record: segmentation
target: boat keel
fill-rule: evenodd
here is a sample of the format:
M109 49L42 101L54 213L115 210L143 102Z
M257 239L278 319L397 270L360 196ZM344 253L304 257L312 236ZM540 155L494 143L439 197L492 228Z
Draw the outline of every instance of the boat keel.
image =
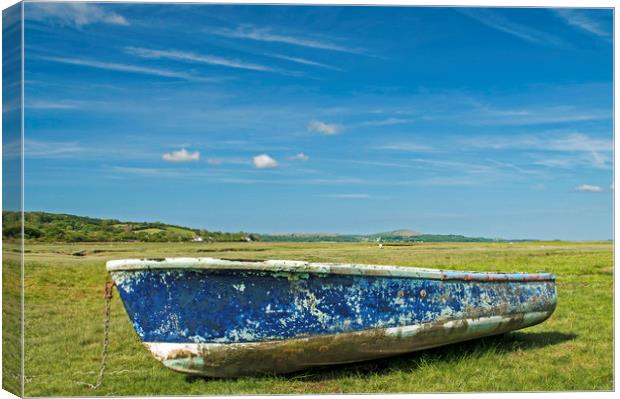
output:
M376 328L363 331L259 342L225 343L160 343L148 342L144 344L158 360L171 369L188 374L215 377L232 377L289 373L315 366L349 363L380 358L507 332L527 327L543 322L553 313L552 309L546 311L445 321L390 328Z

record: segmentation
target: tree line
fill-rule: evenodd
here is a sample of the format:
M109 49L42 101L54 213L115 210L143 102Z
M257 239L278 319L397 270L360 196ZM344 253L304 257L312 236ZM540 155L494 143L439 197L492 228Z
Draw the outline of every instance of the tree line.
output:
M50 242L115 242L130 241L153 242L178 242L191 241L199 238L205 241L255 241L259 239L258 235L241 232L232 233L228 232L211 231L204 229L196 229L157 222L126 222L114 219L103 219L65 214L58 214L43 212L24 212L24 238L28 240ZM13 211L3 211L3 222L2 231L4 239L14 239L19 237L21 233L21 213Z

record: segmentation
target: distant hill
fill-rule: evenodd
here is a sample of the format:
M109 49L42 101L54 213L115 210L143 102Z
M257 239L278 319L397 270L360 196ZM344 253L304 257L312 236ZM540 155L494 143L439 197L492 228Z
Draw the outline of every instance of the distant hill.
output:
M401 229L388 232L364 235L355 234L315 233L257 234L241 232L226 232L212 231L156 222L132 222L113 219L103 219L65 214L58 214L43 212L25 212L24 236L27 240L51 242L86 242L129 241L156 242L176 242L191 241L196 239L217 242L252 241L281 242L359 242L406 243L429 242L491 242L500 240L478 237L468 237L460 235L451 235L427 234L407 229ZM19 212L5 211L3 215L3 238L17 238L21 232Z
M398 229L400 230L396 230L388 232L374 234L374 236L393 236L408 237L412 237L422 235L420 232L408 229Z
M196 229L157 222L130 222L113 219L102 219L66 214L56 214L44 212L24 212L25 221L24 232L25 238L30 240L55 242L128 241L159 242L174 242L191 241L198 237L206 241L234 241L257 240L258 236L242 232L232 233ZM20 233L20 216L19 212L3 211L3 238L10 238L18 237Z
M364 235L338 234L313 234L309 233L299 234L260 234L260 241L285 242L378 242L387 243L391 242L398 243L447 242L493 242L502 240L478 237L468 237L460 235L451 235L428 234L418 233L414 235L415 232L406 229L403 234L399 233L403 230L397 230L392 232Z

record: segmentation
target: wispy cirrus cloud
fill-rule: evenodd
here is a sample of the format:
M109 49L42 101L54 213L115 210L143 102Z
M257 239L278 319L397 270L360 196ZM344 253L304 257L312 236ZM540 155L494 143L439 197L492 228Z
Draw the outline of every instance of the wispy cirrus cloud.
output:
M26 158L57 159L71 159L69 160L86 159L90 160L97 159L105 160L114 159L130 159L135 160L150 159L157 154L147 148L137 148L129 146L120 148L118 145L111 145L104 143L90 144L77 141L66 141L26 139L24 143L24 153Z
M191 175L192 171L170 169L158 168L134 167L118 166L114 166L108 169L113 172L118 173L125 175L136 175L146 177L185 177Z
M376 115L386 115L386 119L378 119L379 124L418 122L439 122L452 121L473 126L523 126L553 124L564 124L597 121L611 121L613 117L613 109L610 100L613 96L611 83L587 83L571 85L536 84L523 88L523 92L515 95L484 95L477 93L457 90L443 92L431 91L410 97L411 101L370 107L364 113Z
M553 12L568 24L594 35L607 38L611 35L611 27L604 26L604 23L592 15L592 10L568 9L554 9Z
M170 162L189 162L196 161L200 160L200 152L198 151L191 152L184 148L180 150L174 151L168 153L164 153L162 156L162 160Z
M489 27L529 42L538 44L563 45L564 41L558 37L530 26L524 25L514 21L508 18L499 11L486 8L462 8L458 11Z
M522 180L530 180L532 175L537 175L537 171L529 171L510 163L502 162L498 162L488 159L483 162L475 162L428 159L411 159L419 168L428 172L412 181L404 181L400 184L409 185L432 186L486 186L510 179L511 181Z
M544 134L535 134L511 136L479 136L471 138L464 138L461 143L473 147L495 149L519 149L532 150L555 151L581 152L602 151L612 151L613 147L613 143L610 138L596 137L577 132L547 132Z
M349 178L345 177L339 178L338 177L332 178L321 178L309 179L305 178L295 179L272 179L242 178L231 177L229 178L222 178L217 180L222 183L239 184L262 184L285 185L343 185L350 184L354 185L361 184L366 184L365 180L357 178Z
M470 124L477 125L526 125L549 124L592 121L599 120L611 119L613 115L612 110L596 109L584 109L580 107L564 105L560 106L545 107L515 108L495 108L480 104L476 104L473 109L475 116L466 121Z
M354 48L341 45L325 40L313 38L287 35L273 32L271 28L261 28L250 25L241 25L234 29L222 28L210 30L212 34L230 38L247 39L257 41L283 43L292 45L318 49L349 53L360 54L364 53L366 49L358 48Z
M611 138L597 137L577 132L547 132L543 134L536 134L499 137L495 136L480 136L463 139L460 144L466 148L492 149L499 150L517 150L537 153L534 157L534 164L550 167L570 168L580 166L590 166L595 168L606 169L611 167L611 153L613 149L613 142ZM559 156L549 156L549 152L563 154Z
M414 142L406 142L403 141L399 142L392 142L371 147L372 149L379 150L397 151L404 152L427 152L432 151L432 147Z
M245 157L219 157L217 158L208 158L207 163L212 166L229 165L250 165L253 163Z
M379 120L365 121L358 123L357 126L388 126L401 124L405 124L409 122L411 122L407 119L406 119L390 117L388 118Z
M188 81L211 82L215 82L222 81L222 78L204 77L183 72L159 68L145 67L136 65L99 61L86 59L65 57L45 56L39 56L36 58L47 61L93 68L107 70L157 76L183 79Z
M206 54L199 54L185 51L167 50L160 50L135 47L126 47L124 51L128 54L149 59L168 59L189 62L206 64L231 68L240 69L263 72L268 72L286 74L295 74L295 73L276 69L264 65L237 60Z
M123 16L110 10L106 10L96 4L88 3L69 2L59 3L44 3L31 3L26 6L28 11L25 15L26 19L38 21L50 21L62 25L67 25L80 28L87 25L97 23L126 26L130 24Z
M362 166L370 166L385 170L393 168L402 169L402 168L413 169L427 172L427 174L434 175L426 180L427 182L434 181L439 184L448 183L453 186L467 181L467 185L481 183L486 180L490 180L508 177L518 175L526 175L530 176L541 175L540 171L525 168L513 163L494 160L489 158L470 162L464 161L444 159L422 158L415 158L394 162L358 160L341 160L344 162L358 164ZM411 185L412 182L400 181L396 184Z
M56 141L53 142L28 139L24 142L24 151L26 156L34 158L60 158L71 157L75 155L89 152L89 149L76 141L64 141L66 142Z
M345 199L368 199L372 197L368 194L362 193L346 193L342 194L329 194L321 195L321 196L326 198Z
M67 99L51 100L53 99L39 99L28 97L24 107L29 110L31 109L50 110L71 110L96 106L99 107L110 105L106 102L98 101L91 101Z
M422 158L417 158L410 160L414 163L419 165L420 167L435 171L451 171L463 174L479 176L484 175L492 176L499 175L499 172L505 169L506 165L500 165L489 162L485 163L438 159Z
M339 71L343 71L345 70L334 66L314 61L299 57L295 57L287 56L279 54L269 54L269 56L280 59L292 62L299 64L312 66Z
M565 155L559 155L551 156L547 154L532 154L532 164L539 165L551 168L572 169L588 167L599 169L605 169L610 170L612 167L612 159L610 155L596 152L586 152L582 153L576 153Z

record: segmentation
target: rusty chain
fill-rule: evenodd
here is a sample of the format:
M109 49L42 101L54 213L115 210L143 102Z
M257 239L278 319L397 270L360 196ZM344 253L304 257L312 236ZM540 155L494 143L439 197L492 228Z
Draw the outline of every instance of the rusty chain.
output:
M105 287L104 296L105 294L105 308L104 331L103 346L102 350L100 367L98 376L95 384L83 383L78 383L84 385L85 385L92 389L97 389L103 383L104 375L106 367L106 363L109 347L109 330L111 307L111 302L113 294L113 287L115 286L114 282L107 281Z

